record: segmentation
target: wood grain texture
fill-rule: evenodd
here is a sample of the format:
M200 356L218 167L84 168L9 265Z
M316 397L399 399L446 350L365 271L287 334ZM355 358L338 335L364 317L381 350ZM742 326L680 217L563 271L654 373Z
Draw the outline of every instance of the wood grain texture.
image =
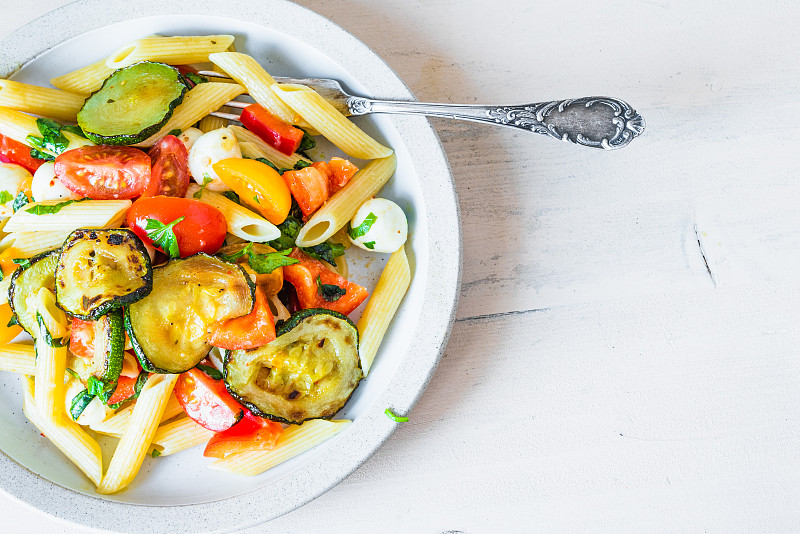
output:
M647 120L646 134L621 151L602 153L511 130L433 120L452 165L463 215L464 275L458 318L444 360L410 418L374 456L338 487L298 510L246 533L462 532L787 532L800 530L800 470L797 455L800 432L799 285L800 112L799 5L785 0L762 4L682 0L586 2L510 0L300 0L303 5L333 20L370 46L396 70L420 100L509 104L603 94L627 99ZM78 532L2 497L0 510L15 533ZM45 0L29 5L4 0L0 37L65 1Z

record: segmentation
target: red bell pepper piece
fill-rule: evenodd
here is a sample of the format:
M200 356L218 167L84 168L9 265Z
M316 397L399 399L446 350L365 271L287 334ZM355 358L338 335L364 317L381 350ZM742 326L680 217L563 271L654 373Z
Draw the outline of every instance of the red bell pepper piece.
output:
M32 174L44 163L44 160L33 158L30 154L31 148L26 145L6 136L0 134L0 154L7 163L13 163L21 166L25 168Z
M302 130L291 125L274 116L262 106L258 104L254 104L245 108L241 114L240 120L245 127L257 135L269 145L286 155L290 155L297 151L304 134Z
M323 308L339 312L347 315L357 308L368 296L367 290L363 287L348 281L337 273L329 269L321 262L308 256L295 247L289 257L298 259L300 263L284 267L284 279L293 285L296 291L302 309L315 308ZM334 301L328 301L319 293L320 285L334 285L345 289L345 294Z
M255 415L245 408L243 419L227 430L214 435L209 441L204 452L205 457L222 458L230 454L239 452L269 450L273 449L283 429L279 423Z

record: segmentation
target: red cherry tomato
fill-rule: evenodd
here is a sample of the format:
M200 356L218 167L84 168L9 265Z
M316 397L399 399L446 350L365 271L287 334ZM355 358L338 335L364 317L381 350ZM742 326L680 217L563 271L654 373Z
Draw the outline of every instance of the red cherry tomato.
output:
M81 196L98 200L119 199L130 199L140 196L150 182L151 168L151 161L146 153L136 148L98 145L82 147L64 152L55 158L55 173L62 183L71 191Z
M248 410L244 408L244 416L241 421L225 431L216 434L209 440L203 455L207 457L222 458L233 453L260 450L269 450L273 449L283 429L281 424L255 415Z
M231 427L242 418L244 409L227 391L223 381L213 379L197 368L193 368L181 374L178 379L175 388L175 393L179 403L188 416L206 429L216 432L221 432Z
M148 219L153 219L167 225L179 218L184 217L182 221L171 227L176 237L180 256L185 257L201 252L212 254L216 253L224 242L227 231L227 225L224 215L214 207L193 199L159 196L139 199L133 203L127 214L127 224L145 243L153 245L157 250L168 253L160 247L155 245L146 230Z
M149 183L141 196L150 197L162 195L166 196L183 197L188 189L190 179L188 165L188 152L183 142L173 135L167 135L157 142L148 153L152 161L151 176Z
M32 174L45 162L43 160L31 157L30 154L31 148L9 137L0 134L0 161L7 163L13 163L24 167Z

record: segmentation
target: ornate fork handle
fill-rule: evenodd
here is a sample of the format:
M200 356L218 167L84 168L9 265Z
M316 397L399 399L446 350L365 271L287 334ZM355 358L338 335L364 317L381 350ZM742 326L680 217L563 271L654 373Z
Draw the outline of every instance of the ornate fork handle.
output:
M375 100L352 96L346 100L353 116L373 113L416 114L494 124L522 129L576 144L599 149L617 149L625 146L642 133L645 127L644 119L624 101L607 97L590 97L512 106L459 105Z

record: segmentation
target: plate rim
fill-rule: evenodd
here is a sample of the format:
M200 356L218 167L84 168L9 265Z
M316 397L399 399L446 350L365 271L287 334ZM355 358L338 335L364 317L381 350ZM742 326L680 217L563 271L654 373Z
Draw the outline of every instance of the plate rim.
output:
M258 490L205 503L157 506L116 502L80 493L54 483L32 472L3 453L0 457L0 490L13 498L59 519L85 526L130 532L227 531L254 526L283 515L320 496L348 476L374 454L398 426L383 414L383 406L391 406L401 413L409 412L428 385L445 349L455 318L460 288L463 246L458 198L452 173L440 140L428 121L421 117L395 116L391 119L409 153L422 152L420 161L412 157L424 199L428 224L428 278L425 285L425 306L417 322L412 339L397 369L379 398L337 439L323 445L324 450L293 473L313 482L313 488L268 506L255 507ZM118 0L77 0L33 20L0 40L0 76L4 77L51 48L86 32L113 24L160 15L196 15L219 16L219 4L211 0L139 0L135 3ZM323 16L287 0L226 0L225 18L253 22L268 12L272 19L257 24L289 34L319 50L346 69L373 94L382 98L415 99L403 81L382 58L350 33ZM296 35L279 27L280 21L298 17L316 29ZM249 511L258 510L260 514L243 522L240 514L231 511L243 507ZM324 462L333 457L340 458L339 469L325 470ZM291 489L294 485L285 477L270 483ZM437 250L448 250L457 249L456 255L433 254ZM356 73L365 70L372 71L369 79ZM435 272L440 274L434 285L430 283ZM91 22L81 14L93 12Z

